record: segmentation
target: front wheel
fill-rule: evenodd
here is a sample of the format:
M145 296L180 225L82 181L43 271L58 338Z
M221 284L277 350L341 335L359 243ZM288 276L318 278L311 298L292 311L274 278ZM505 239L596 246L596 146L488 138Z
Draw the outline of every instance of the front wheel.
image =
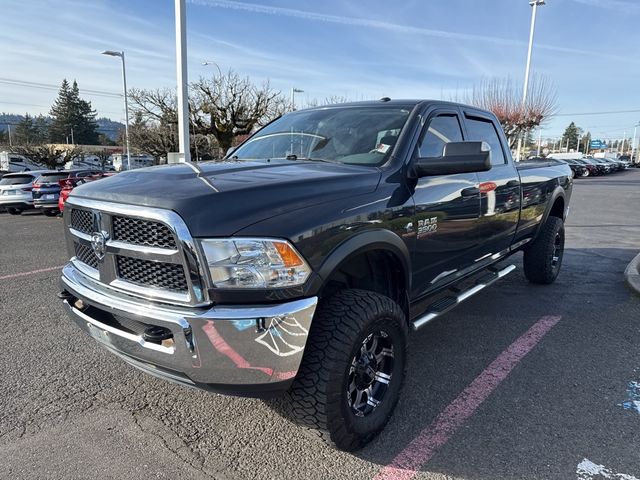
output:
M286 396L284 408L287 415L297 423L314 430L328 443L342 450L352 451L362 447L374 438L386 425L398 400L405 373L407 341L407 323L402 309L388 297L372 292L360 290L345 290L322 302L314 318L301 366L294 382Z
M525 250L524 255L524 272L526 277L531 283L542 284L550 284L554 282L559 273L563 258L565 237L564 227L564 223L562 219L557 217L549 217L542 227L532 245Z
M588 177L590 174L589 170L587 169L585 169L582 174L582 177Z

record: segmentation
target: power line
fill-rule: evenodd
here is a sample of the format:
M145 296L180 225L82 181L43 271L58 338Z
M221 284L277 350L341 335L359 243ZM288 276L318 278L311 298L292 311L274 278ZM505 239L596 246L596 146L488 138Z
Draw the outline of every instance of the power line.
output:
M50 84L5 78L0 78L0 83L8 85L18 86L48 90L59 91L60 86L54 84ZM123 94L112 92L89 89L78 89L81 93L112 98L121 98Z
M622 110L616 111L594 112L587 112L565 113L559 113L554 116L570 116L593 115L606 115L610 114L633 113L640 113L640 109L636 109L632 110Z

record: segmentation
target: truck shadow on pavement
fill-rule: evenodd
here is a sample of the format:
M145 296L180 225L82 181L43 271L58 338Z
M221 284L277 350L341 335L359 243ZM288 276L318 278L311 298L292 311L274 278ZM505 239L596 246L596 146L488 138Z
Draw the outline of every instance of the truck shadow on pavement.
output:
M640 298L626 288L622 271L638 251L621 248L567 248L562 269L555 285L541 286L528 284L522 272L521 253L511 260L519 268L513 274L411 336L408 371L401 399L389 425L374 442L356 454L359 458L381 466L387 465L433 422L440 413L502 352L540 318L549 315L561 316L561 321L522 360L477 410L421 470L470 479L525 478L575 478L576 466L586 456L601 464L616 459L621 471L638 474L637 451L625 437L640 439L637 427L614 403L624 395L627 380L640 363L638 359Z

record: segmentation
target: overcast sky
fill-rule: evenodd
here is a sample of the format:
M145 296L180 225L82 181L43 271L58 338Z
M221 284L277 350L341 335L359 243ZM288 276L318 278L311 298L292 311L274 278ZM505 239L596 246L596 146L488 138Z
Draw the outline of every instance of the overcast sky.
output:
M201 66L202 61L215 61L225 73L230 68L259 82L266 80L288 95L292 86L305 91L296 95L300 101L337 95L352 98L450 98L460 95L484 78L509 76L521 83L524 74L531 10L527 0L376 0L274 1L188 0L187 9L189 79L218 72L215 66ZM120 60L98 54L105 49L126 50L129 88L175 87L175 36L173 0L27 0L2 0L2 19L0 27L0 111L18 113L47 113L57 91L47 85L58 85L64 77L77 80L85 98L91 100L99 115L122 121ZM640 2L633 0L550 0L539 10L531 71L550 77L557 89L560 113L640 110ZM544 127L543 136L560 135L571 119L596 137L621 138L625 129L629 137L640 116L637 112L605 115L557 116Z

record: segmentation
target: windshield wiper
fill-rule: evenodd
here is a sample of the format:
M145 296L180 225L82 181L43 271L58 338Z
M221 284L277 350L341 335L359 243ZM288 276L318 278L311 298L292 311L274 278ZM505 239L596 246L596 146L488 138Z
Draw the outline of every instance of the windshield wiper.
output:
M299 157L295 154L290 154L285 157L286 160L299 160L304 161L321 162L332 163L336 163L336 162L326 159L317 158L305 157Z

